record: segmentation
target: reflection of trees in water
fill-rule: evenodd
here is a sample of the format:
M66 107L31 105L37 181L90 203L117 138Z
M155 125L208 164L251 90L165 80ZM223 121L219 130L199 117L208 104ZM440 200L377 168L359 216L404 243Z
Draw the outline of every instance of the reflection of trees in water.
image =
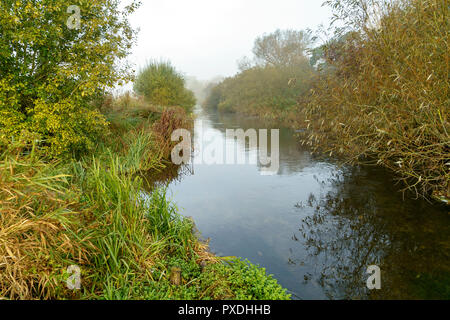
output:
M147 173L143 175L144 181L144 187L148 192L156 188L166 187L168 184L181 182L185 176L189 176L194 174L194 166L190 164L182 165L175 165L169 162L164 169L159 171L152 171Z
M424 201L401 200L391 181L384 178L385 174L380 170L371 168L361 169L345 169L343 174L332 181L333 190L317 200L312 194L303 210L309 207L314 213L302 220L300 231L306 247L318 270L314 278L323 288L329 298L385 298L389 299L404 298L449 298L449 230L449 217L443 208L434 207ZM369 276L366 272L368 265L379 265L382 271L382 289L371 291L366 288L366 281Z
M228 113L208 112L207 114L203 114L202 117L209 120L213 128L220 131L225 135L225 129L241 129L245 130L250 129L256 129L259 138L259 129L267 129L270 137L270 129L280 129L279 135L280 141L279 147L280 149L280 166L278 174L283 175L288 175L302 171L303 169L311 164L311 156L309 152L304 149L302 149L292 130L286 128L282 128L272 121L264 121L256 117L243 116L238 114ZM268 146L268 150L271 151L271 139L267 140ZM248 146L242 146L247 150L248 150Z

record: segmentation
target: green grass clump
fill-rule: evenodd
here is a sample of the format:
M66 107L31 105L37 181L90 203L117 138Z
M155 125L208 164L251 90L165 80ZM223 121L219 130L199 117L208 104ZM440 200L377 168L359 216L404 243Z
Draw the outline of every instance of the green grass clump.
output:
M267 275L265 269L252 264L247 260L243 260L235 258L224 264L215 264L208 266L208 272L203 273L201 276L202 291L210 297L218 299L256 300L289 300L291 295L287 293L286 289L282 288L271 275Z

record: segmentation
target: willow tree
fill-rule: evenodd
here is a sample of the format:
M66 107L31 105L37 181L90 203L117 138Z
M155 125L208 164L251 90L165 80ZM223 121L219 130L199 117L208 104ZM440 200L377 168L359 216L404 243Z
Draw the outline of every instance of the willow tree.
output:
M139 2L133 0L126 8L120 9L120 0L99 0L95 1L73 0L69 2L62 0L1 0L0 5L0 141L4 144L24 136L38 138L46 149L53 155L69 152L80 152L93 147L96 136L105 128L106 122L102 115L92 106L92 102L100 93L119 82L129 80L131 76L128 66L119 62L127 56L135 38L135 32L128 23L128 17L139 6Z
M336 37L326 44L324 51L325 62L330 67L318 77L311 95L305 99L303 111L304 125L311 129L304 142L318 149L342 156L354 163L376 164L392 170L408 191L429 198L450 199L450 150L449 49L449 30L448 0L333 0L325 2L331 7L340 26L336 31Z

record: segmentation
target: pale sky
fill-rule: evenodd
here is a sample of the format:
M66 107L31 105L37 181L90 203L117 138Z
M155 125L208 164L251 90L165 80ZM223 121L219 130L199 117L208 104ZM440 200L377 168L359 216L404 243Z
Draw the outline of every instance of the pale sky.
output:
M140 28L138 40L130 59L138 69L149 59L161 59L170 60L177 69L188 76L194 76L201 80L207 80L217 76L231 76L237 72L237 61L244 56L251 56L251 52L255 38L265 33L274 32L277 28L301 30L308 28L315 29L321 24L328 25L331 14L329 9L321 6L323 0L169 0L142 0L143 4L130 19L132 26Z

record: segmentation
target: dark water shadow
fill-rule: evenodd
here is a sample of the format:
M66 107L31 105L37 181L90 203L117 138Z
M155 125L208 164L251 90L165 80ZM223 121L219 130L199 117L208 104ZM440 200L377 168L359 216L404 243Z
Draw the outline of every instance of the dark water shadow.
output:
M311 195L307 203L297 205L299 211L309 208L313 212L302 220L299 228L302 250L306 247L309 254L310 263L315 263L318 271L311 277L322 286L329 299L450 299L450 216L447 207L437 204L433 206L422 200L392 201L392 195L399 192L381 169L366 167L347 167L342 173L331 180L332 189L320 198ZM364 284L369 276L366 272L368 265L379 265L382 273L382 290L368 290ZM295 263L295 253L291 259Z

